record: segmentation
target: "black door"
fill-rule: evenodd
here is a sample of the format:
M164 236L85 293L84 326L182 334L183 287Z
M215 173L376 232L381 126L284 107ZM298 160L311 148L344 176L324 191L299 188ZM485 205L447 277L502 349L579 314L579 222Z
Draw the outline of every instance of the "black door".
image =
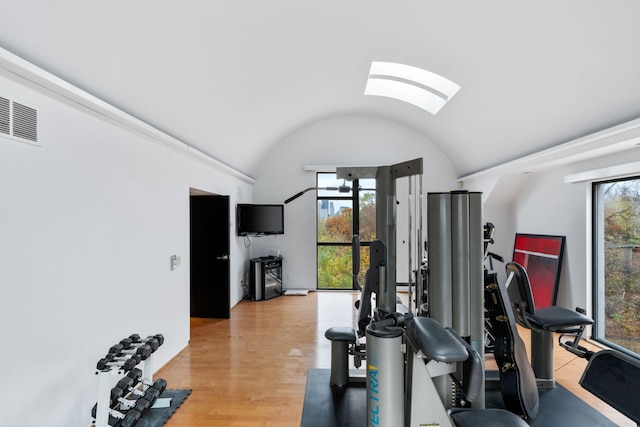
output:
M229 196L191 195L190 200L190 284L190 308L192 317L221 318L230 318L229 239Z

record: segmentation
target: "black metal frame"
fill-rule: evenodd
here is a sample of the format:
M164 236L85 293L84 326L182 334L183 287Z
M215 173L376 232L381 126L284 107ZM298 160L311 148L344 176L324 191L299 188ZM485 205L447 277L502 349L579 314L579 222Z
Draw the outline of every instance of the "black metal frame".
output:
M316 196L316 201L325 200L350 200L352 205L352 234L359 234L360 223L359 210L355 207L359 207L359 198L360 194L359 185L359 180L355 179L352 183L352 187L351 196ZM352 241L344 242L322 242L316 241L316 260L318 255L318 248L323 246L352 247ZM352 281L352 288L343 288L346 290L359 290L356 277L354 277ZM360 241L360 246L365 247L369 247L372 241ZM319 289L318 276L316 267L316 288ZM316 177L316 184L317 182L317 176L320 174L326 174L330 172L317 172ZM317 223L316 226L316 240L318 235ZM317 212L318 207L316 202L316 218L318 217Z

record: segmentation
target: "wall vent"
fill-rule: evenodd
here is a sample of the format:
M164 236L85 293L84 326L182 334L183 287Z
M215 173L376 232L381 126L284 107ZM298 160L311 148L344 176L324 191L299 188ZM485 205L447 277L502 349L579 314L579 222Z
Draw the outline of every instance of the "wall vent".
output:
M10 135L10 102L8 99L0 97L0 134Z
M37 110L31 107L0 97L0 135L7 135L22 140L34 143L38 143L37 122Z
M25 139L33 142L37 142L37 111L33 108L14 102L13 105L13 135L16 137Z

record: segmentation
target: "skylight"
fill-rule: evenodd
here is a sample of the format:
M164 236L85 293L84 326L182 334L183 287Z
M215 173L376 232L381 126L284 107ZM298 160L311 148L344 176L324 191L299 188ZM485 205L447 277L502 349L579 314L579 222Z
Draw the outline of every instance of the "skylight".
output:
M397 99L417 106L435 115L459 90L460 86L439 75L416 67L395 63L373 61L371 66L365 91L365 95L371 95L382 96Z

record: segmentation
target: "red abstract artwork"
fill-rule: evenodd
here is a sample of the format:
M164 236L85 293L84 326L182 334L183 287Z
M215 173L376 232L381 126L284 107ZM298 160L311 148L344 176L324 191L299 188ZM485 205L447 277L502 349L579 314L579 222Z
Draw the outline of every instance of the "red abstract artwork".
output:
M514 246L513 260L523 266L528 274L536 309L548 307L556 304L557 292L561 269L565 238L564 236L555 236L524 234L517 233Z

